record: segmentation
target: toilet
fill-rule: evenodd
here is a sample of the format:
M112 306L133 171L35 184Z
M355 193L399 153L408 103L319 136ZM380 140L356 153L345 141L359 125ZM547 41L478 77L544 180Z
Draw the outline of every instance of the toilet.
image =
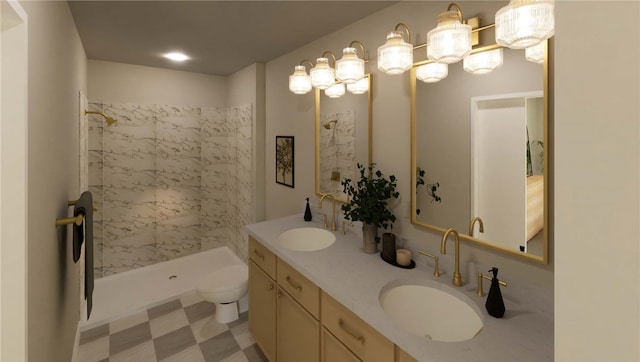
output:
M241 265L235 265L222 268L202 279L196 289L197 294L206 301L214 303L216 308L214 318L217 323L225 324L234 321L238 319L238 305L237 301L247 293L248 287L248 267L243 264Z

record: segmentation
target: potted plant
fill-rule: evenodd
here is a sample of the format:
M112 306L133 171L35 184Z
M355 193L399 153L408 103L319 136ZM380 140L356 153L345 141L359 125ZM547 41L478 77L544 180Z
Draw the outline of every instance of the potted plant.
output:
M376 253L378 240L377 231L379 227L386 229L391 226L396 219L394 213L388 206L387 200L393 198L397 199L399 195L395 190L397 185L395 176L391 175L387 180L381 171L375 169L375 163L370 163L368 167L357 163L360 174L360 179L356 182L350 179L346 179L341 182L344 192L349 196L349 202L341 206L345 219L353 221L361 221L363 224L363 249L365 253Z

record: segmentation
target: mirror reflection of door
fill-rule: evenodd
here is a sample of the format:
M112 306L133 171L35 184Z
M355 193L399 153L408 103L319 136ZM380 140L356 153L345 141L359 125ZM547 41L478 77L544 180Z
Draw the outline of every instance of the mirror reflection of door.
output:
M464 71L461 62L448 65L448 77L436 83L426 83L416 80L412 87L412 121L415 131L412 135L412 167L417 174L411 197L415 207L412 216L412 223L441 232L451 226L460 232L461 237L469 241L546 263L548 247L544 229L545 211L545 184L546 102L544 98L547 72L546 65L527 61L522 50L504 49L504 65L489 74L474 75ZM484 143L495 148L493 156L483 159L488 164L475 170L481 174L474 174L474 155L475 131L472 116L472 100L495 100L506 95L519 97L519 124L494 124L492 129L485 129ZM487 194L482 196L484 204L502 206L495 209L503 215L478 215L473 202L481 202L474 195L479 194L475 179L481 178ZM479 223L475 223L474 231L469 231L471 221L477 216L482 217L485 233L479 233ZM521 204L516 211L507 212L506 202L517 199ZM508 168L520 169L510 177L500 166L515 163ZM524 118L538 121L525 123ZM507 134L518 132L517 138ZM508 221L518 215L518 221ZM512 143L513 150L505 149ZM497 232L504 232L506 236L500 236ZM527 132L530 140L527 147ZM415 77L415 67L411 72ZM507 180L513 176L513 182ZM530 191L537 187L539 191Z
M472 205L471 214L480 217L484 223L484 233L478 233L474 230L475 236L506 248L529 252L527 242L542 234L543 220L543 188L541 168L541 160L536 157L536 174L534 174L531 133L537 141L542 133L542 94L538 92L527 94L514 94L472 98L471 102L472 156ZM536 248L541 248L541 241L538 237Z

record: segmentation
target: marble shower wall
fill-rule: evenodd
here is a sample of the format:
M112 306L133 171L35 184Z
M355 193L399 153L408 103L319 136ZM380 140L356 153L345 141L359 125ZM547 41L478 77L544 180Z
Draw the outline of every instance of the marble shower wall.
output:
M340 195L344 189L340 182L346 178L355 179L357 171L356 162L356 144L355 123L356 117L354 111L347 111L331 114L321 114L321 125L323 125L333 120L338 121L331 125L331 129L320 126L320 153L321 157L320 172L320 190L324 193L330 193L336 195ZM331 180L332 172L340 172L340 180Z
M90 116L89 145L89 189L93 194L98 211L94 217L94 271L96 278L118 273L225 245L235 251L242 259L247 260L247 239L242 226L253 221L252 148L252 110L251 105L227 109L223 108L100 103L92 102L90 108L116 118L119 122L107 128L101 116Z

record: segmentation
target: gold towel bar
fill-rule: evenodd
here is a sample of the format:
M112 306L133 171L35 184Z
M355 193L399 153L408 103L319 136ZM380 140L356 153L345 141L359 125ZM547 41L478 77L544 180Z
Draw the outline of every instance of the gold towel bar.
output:
M81 214L76 217L62 218L56 219L55 225L66 225L74 223L78 226L82 224L84 218L85 217Z
M68 201L68 206L72 206L76 204L77 201L71 200ZM94 212L97 212L98 210L96 206L94 204L92 208Z

